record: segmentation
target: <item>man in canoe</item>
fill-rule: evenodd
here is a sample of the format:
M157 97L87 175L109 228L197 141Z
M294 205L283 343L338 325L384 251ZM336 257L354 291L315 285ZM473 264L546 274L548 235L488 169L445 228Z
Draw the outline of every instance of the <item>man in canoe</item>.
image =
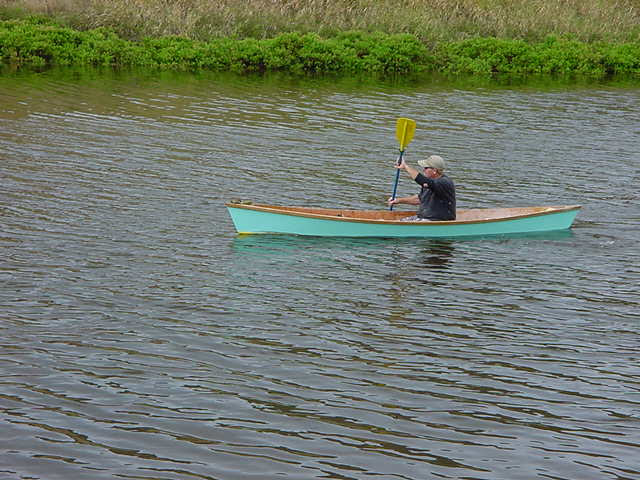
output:
M420 193L412 196L400 198L389 198L388 206L399 204L419 205L416 215L401 219L408 221L425 221L456 220L456 206L455 187L453 181L444 174L445 164L444 160L439 155L431 155L427 159L419 160L417 164L423 167L423 173L408 165L404 159L396 168L405 170L411 178L422 187Z

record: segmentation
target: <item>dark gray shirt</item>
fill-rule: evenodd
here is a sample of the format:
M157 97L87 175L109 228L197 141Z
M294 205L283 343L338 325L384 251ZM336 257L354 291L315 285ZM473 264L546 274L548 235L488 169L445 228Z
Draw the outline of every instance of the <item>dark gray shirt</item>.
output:
M455 187L453 182L448 176L444 175L436 179L431 179L419 172L415 180L422 188L419 194L420 204L417 213L417 217L432 220L455 220L456 216L456 206Z

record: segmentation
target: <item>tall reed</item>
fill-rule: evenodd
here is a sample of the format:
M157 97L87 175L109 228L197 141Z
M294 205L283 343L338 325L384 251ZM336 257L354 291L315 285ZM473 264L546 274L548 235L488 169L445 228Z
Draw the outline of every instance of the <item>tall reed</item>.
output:
M250 38L271 38L285 32L316 33L325 37L335 35L338 31L358 30L367 32L410 33L427 44L481 37L495 37L538 41L549 35L567 36L583 41L640 42L640 0L243 0L1 0L0 18L9 18L32 13L47 14L72 27L84 30L108 26L126 39L172 35L201 40L225 37Z

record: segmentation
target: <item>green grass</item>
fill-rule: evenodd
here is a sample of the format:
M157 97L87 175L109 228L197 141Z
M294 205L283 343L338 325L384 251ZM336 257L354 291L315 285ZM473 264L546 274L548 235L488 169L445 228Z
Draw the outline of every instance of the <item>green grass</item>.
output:
M246 0L91 0L6 0L4 7L0 7L0 61L15 68L69 65L142 66L154 68L190 70L202 69L239 72L348 73L366 72L380 74L439 72L450 74L581 74L598 77L614 74L640 75L640 0Z
M409 33L425 44L466 40L471 38L494 37L540 42L550 35L569 37L585 42L627 43L640 41L640 0L242 0L41 0L5 0L6 7L0 9L0 19L7 19L36 13L45 14L68 26L81 30L89 30L101 27L110 28L123 38L132 39L177 35L194 40L206 41L224 37L262 39L275 37L283 33L315 33L322 37L333 37L344 31L383 32L389 34Z

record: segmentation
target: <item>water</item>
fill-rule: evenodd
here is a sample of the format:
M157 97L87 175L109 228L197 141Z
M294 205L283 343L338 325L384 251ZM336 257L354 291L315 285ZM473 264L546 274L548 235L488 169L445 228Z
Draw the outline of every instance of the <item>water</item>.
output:
M636 83L491 85L432 81L396 83L191 75L62 71L0 76L0 479L6 479L386 479L640 479L640 376L638 327L640 131L640 89ZM551 234L457 240L300 238L292 236L236 236L223 204L233 198L288 205L383 208L394 179L396 117L412 117L419 126L405 156L410 163L432 152L443 156L458 187L459 208L582 203L583 207L572 231ZM414 194L416 187L404 177L398 193Z

